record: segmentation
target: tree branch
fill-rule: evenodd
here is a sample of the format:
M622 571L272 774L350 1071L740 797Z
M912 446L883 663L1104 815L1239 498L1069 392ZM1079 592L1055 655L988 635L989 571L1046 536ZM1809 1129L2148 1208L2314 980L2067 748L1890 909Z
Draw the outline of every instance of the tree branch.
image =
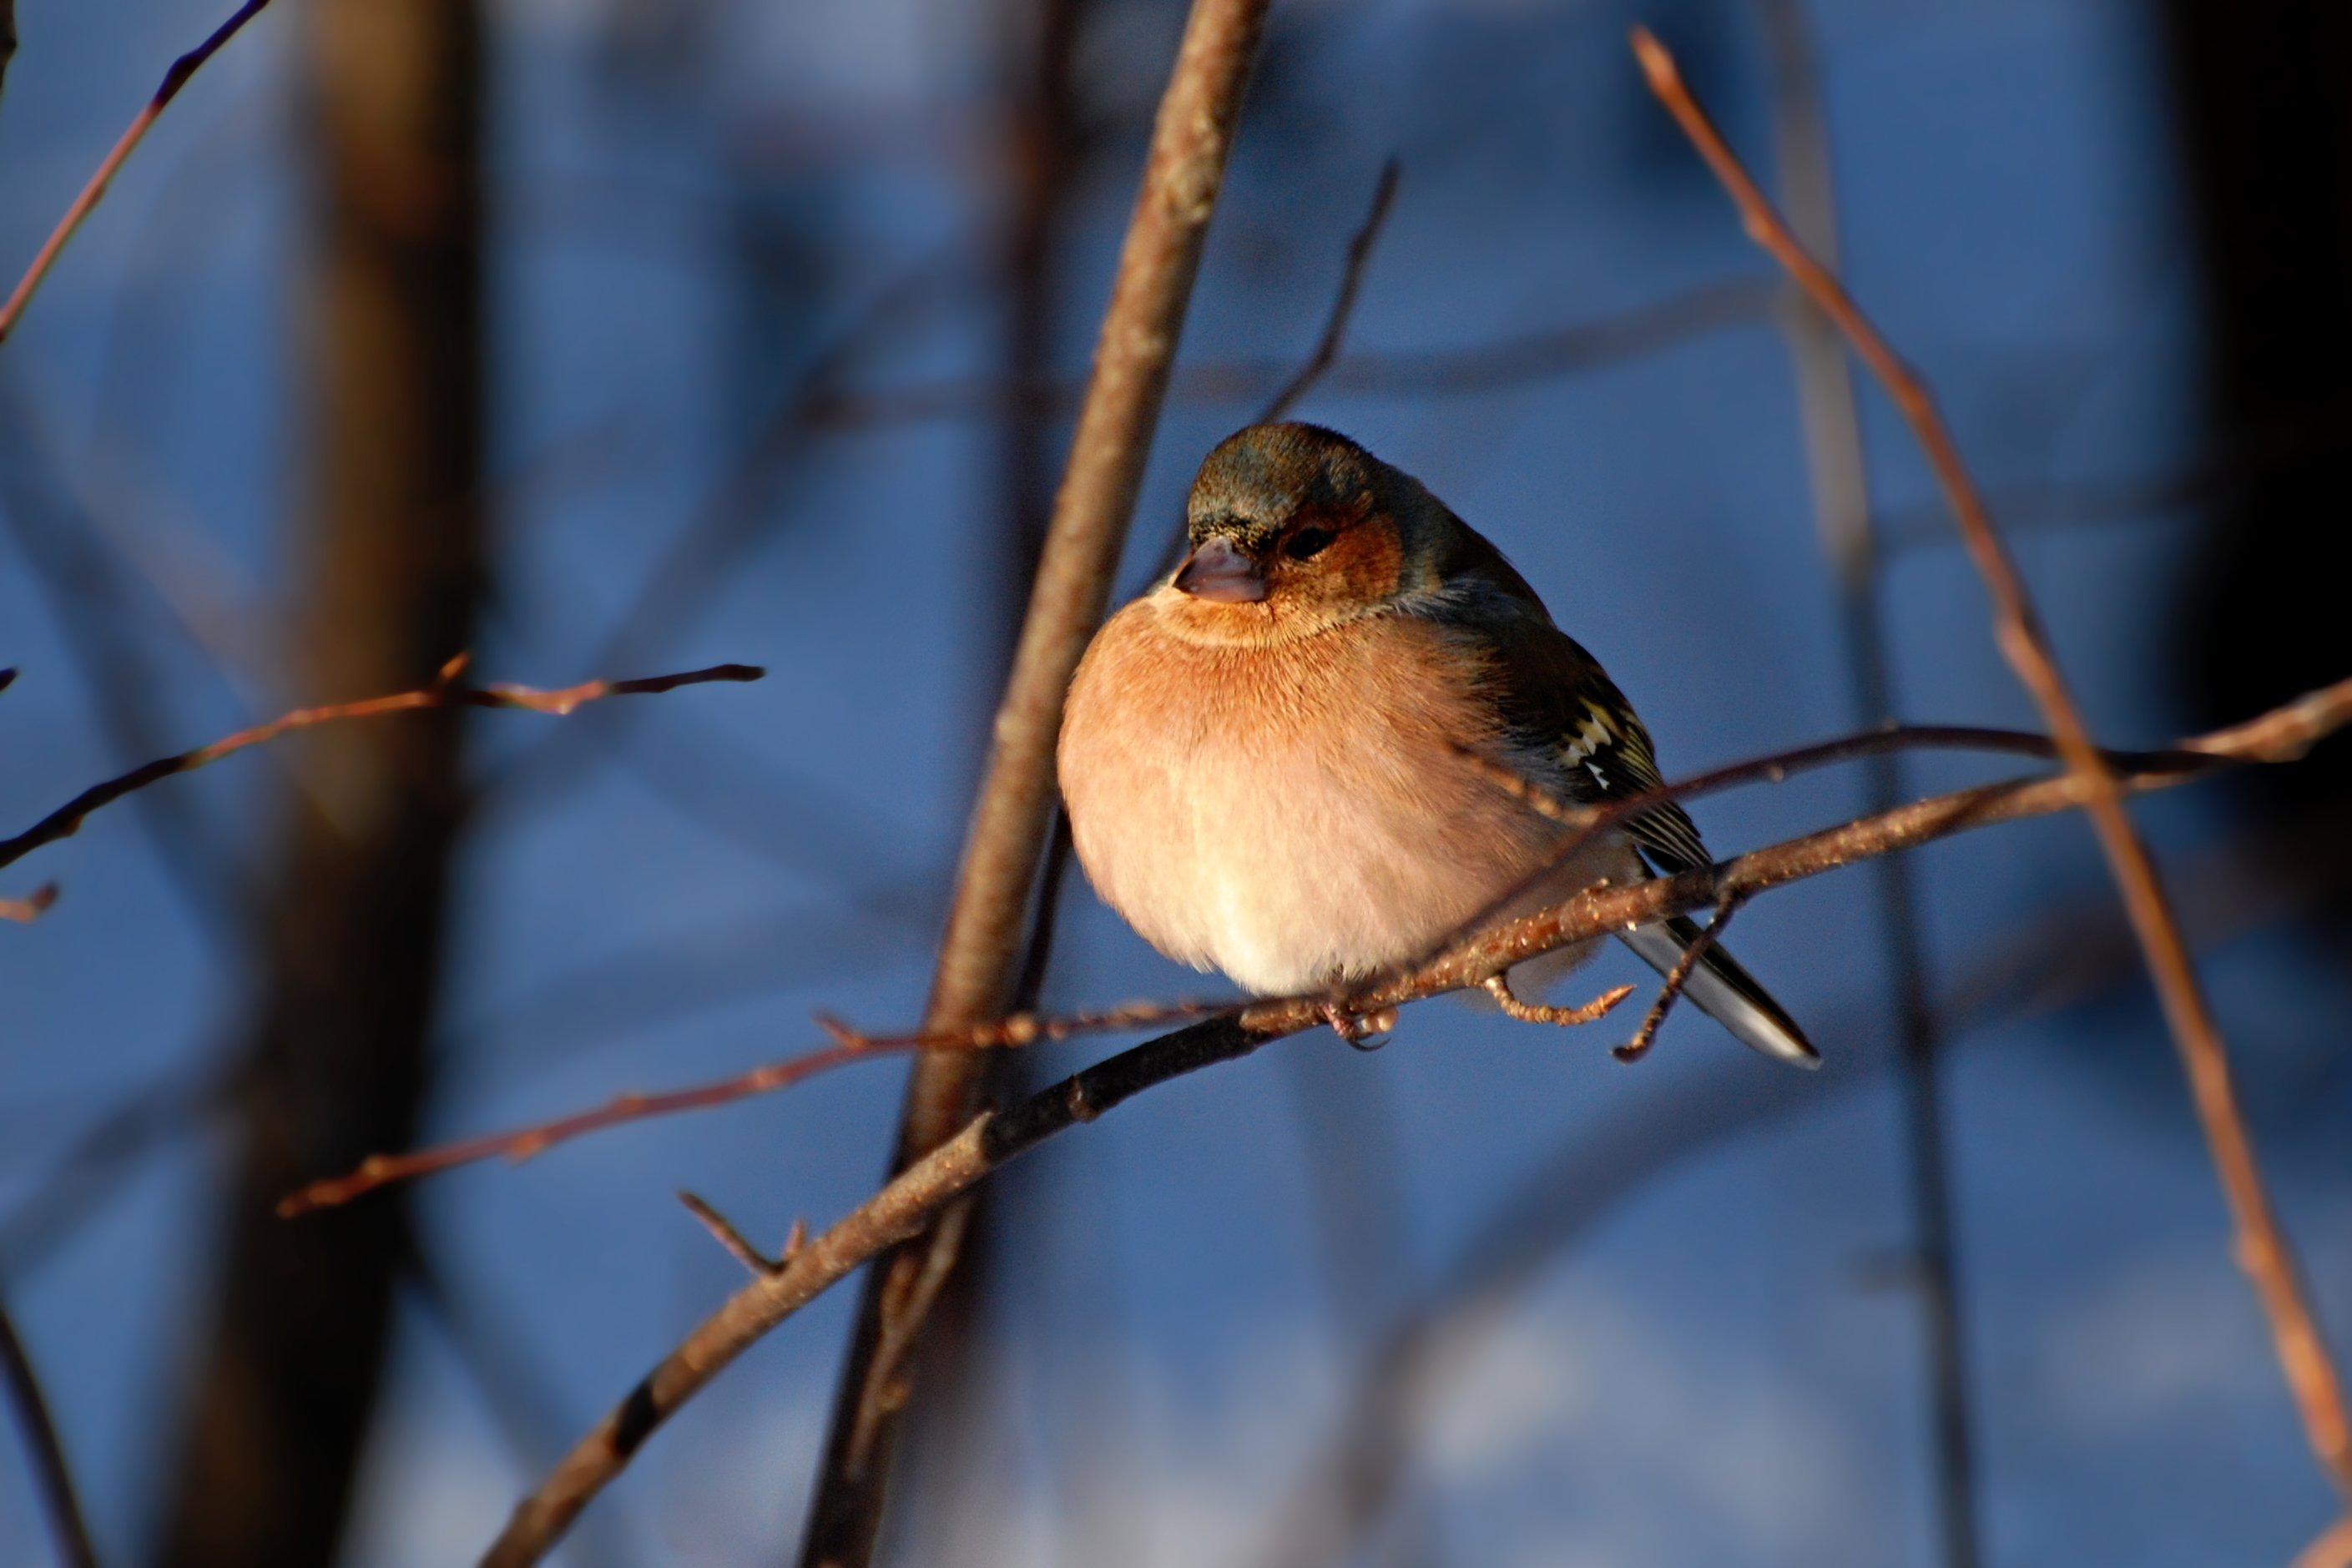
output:
M1239 1013L1248 1003L1233 999L1197 999L1163 1003L1143 1001L1049 1019L1024 1010L966 1027L896 1035L865 1034L822 1012L814 1020L835 1042L835 1048L768 1063L731 1078L660 1093L625 1092L595 1108L515 1129L406 1154L374 1155L350 1173L320 1180L279 1201L278 1213L289 1218L350 1201L378 1187L491 1158L527 1159L562 1141L625 1123L719 1105L780 1090L845 1063L887 1053L1014 1048ZM1465 749L1460 756L1531 810L1578 831L1551 856L1553 865L1566 861L1597 831L1653 806L1761 780L1780 781L1797 772L1908 747L1982 750L2049 758L2055 749L2049 738L2021 732L1965 727L1906 727L1865 732L1729 765L1607 805L1587 806L1560 801L1518 774ZM1479 933L1549 873L1546 865L1396 973L1407 975ZM2138 776L2184 776L2216 765L2217 758L2196 750L2108 754L2116 765ZM1308 1007L1333 1008L1350 998L1327 994L1305 994L1292 999Z
M372 698L292 710L277 718L192 750L160 758L86 789L16 837L0 841L0 867L6 866L37 847L73 835L90 812L169 777L194 770L236 752L298 730L345 720L369 718L395 713L460 706L521 709L562 716L585 704L615 695L656 694L696 684L759 681L766 672L758 666L728 664L688 672L617 681L594 680L553 691L504 684L478 688L454 685L467 657L461 654L445 666L439 680L428 687Z
M1055 751L1067 683L1105 610L1147 460L1266 11L1266 0L1195 0L1156 119L1150 147L1097 345L1091 378L1052 512L1027 612L992 730L993 747L975 806L925 1014L926 1032L985 1023L1007 1010L1017 981L1024 922L1053 814ZM878 1526L896 1425L884 1407L904 1402L904 1359L916 1344L936 1283L952 1268L964 1227L950 1217L924 1246L901 1249L869 1276L844 1372L803 1552L803 1562L857 1568L868 1559ZM929 1052L910 1072L891 1168L900 1171L940 1146L979 1110L985 1058L971 1052Z
M97 1568L98 1559L77 1495L62 1446L32 1365L4 1302L0 1301L0 1379L16 1417L43 1509L47 1516L60 1563L66 1568Z
M1353 312L1365 267L1393 203L1400 174L1399 162L1392 156L1382 166L1367 214L1348 246L1339 286L1317 343L1297 371L1272 395L1254 423L1272 423L1283 419L1329 369L1336 359Z
M187 80L270 2L267 0L247 0L196 47L173 61L148 104L138 113L75 198L0 309L0 343L5 343L37 290L85 219L103 197L112 179ZM15 41L13 26L6 30L5 49L0 51L0 70L4 70Z
M2235 1252L2264 1307L2279 1359L2314 1453L2340 1489L2352 1493L2352 1427L2340 1379L2304 1288L2291 1247L2274 1216L2236 1098L2224 1044L2145 844L2122 807L2122 786L2096 747L2054 659L2024 584L1923 381L1897 355L1836 279L1799 244L1685 88L1669 53L1646 30L1636 27L1631 41L1653 89L1688 135L1739 210L1748 235L1778 262L1834 323L1894 400L1926 455L1995 607L1995 641L2044 716L2087 809L2142 948L2187 1073L2192 1096L2237 1231Z
M1321 383L1344 395L1412 397L1484 393L1620 363L1717 330L1764 319L1780 290L1751 278L1738 278L1701 286L1609 317L1465 347L1348 353L1328 365ZM1063 380L1018 386L983 379L840 393L816 405L812 417L829 427L852 427L969 419L1002 412L1008 401L1053 413L1074 407L1078 389ZM1174 371L1169 396L1183 403L1250 403L1293 373L1287 361L1269 358L1192 363Z
M537 1491L524 1500L482 1561L484 1568L517 1568L539 1561L583 1507L625 1468L653 1431L752 1343L880 1251L919 1231L931 1217L999 1167L1057 1134L1098 1116L1150 1086L1253 1052L1272 1040L1322 1025L1325 998L1300 997L1261 1002L1140 1044L1051 1086L1007 1111L983 1113L802 1249L783 1270L746 1285L657 1364L565 1458ZM1568 902L1502 925L1410 976L1350 999L1364 1013L1481 983L1486 976L1560 946L1767 890L1852 863L1997 823L2082 806L2082 781L2063 776L1988 785L1941 795L1669 878L1587 891ZM2287 762L2352 720L2352 679L2183 748L2217 762ZM2168 787L2190 776L2176 768L2127 774L2124 781L2134 791Z

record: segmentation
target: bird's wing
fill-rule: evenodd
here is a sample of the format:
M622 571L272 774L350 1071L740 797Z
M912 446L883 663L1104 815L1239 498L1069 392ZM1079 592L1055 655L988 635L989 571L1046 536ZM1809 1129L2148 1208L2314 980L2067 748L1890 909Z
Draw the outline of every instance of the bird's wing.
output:
M1487 640L1507 737L1515 750L1552 763L1548 780L1581 804L1612 804L1663 788L1647 729L1593 656L1546 620L1513 616L1507 635ZM1642 809L1625 822L1631 837L1657 871L1668 874L1712 862L1694 823L1678 804L1664 800Z

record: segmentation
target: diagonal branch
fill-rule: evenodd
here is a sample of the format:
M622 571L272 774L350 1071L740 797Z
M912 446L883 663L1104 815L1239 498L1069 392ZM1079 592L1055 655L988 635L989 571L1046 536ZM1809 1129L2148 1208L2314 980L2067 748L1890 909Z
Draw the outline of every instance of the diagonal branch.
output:
M267 0L247 0L196 47L173 61L148 104L138 113L75 198L0 309L0 343L5 343L37 289L85 219L102 198L115 175L188 79L270 2ZM13 26L5 39L11 51L15 41ZM0 69L5 69L6 53L0 50Z
M1929 461L1975 565L1994 600L1996 643L2049 724L2099 838L2171 1029L2236 1229L2236 1253L2264 1308L2282 1367L2314 1453L2339 1488L2352 1493L2352 1429L2341 1381L2305 1290L2294 1254L2272 1207L2231 1079L2226 1049L2147 849L2122 807L2122 785L2096 747L2055 661L2022 580L1924 382L1898 356L1832 275L1799 244L1690 94L1666 49L1638 26L1631 41L1654 91L1680 124L1737 204L1749 236L1774 258L1833 322L1894 400Z
M1305 997L1265 1001L1140 1044L1053 1085L1006 1111L982 1113L803 1249L784 1270L743 1287L649 1372L522 1502L482 1561L483 1568L518 1568L540 1560L588 1502L626 1466L654 1430L757 1340L867 1260L910 1236L996 1169L1052 1136L1096 1118L1144 1090L1323 1024L1327 999ZM1587 891L1563 904L1502 925L1410 976L1350 1000L1364 1013L1481 983L1486 976L1560 946L1708 906L1975 829L2082 806L2080 780L2062 777L1993 784L1937 796L1669 878ZM2282 762L2299 758L2318 739L2352 723L2352 680L2344 681L2234 728L2200 738L2189 748L2221 762ZM2128 774L2133 790L2165 788L2188 777L2176 769Z
M1317 343L1298 370L1274 393L1253 423L1273 423L1285 417L1335 362L1352 316L1365 267L1392 204L1400 175L1400 162L1392 156L1382 166L1367 214L1347 246L1341 281Z
M688 672L617 681L595 680L552 691L505 684L476 688L453 685L467 658L461 654L444 668L441 679L424 688L345 703L295 709L264 724L242 730L203 747L161 758L86 789L16 836L0 841L0 868L14 862L32 850L74 834L89 814L143 788L295 731L325 724L411 711L462 706L524 709L562 716L585 704L615 695L656 694L699 683L759 681L765 674L759 666L728 664Z
M97 1568L98 1560L60 1441L30 1361L5 1308L0 1301L0 1384L16 1416L27 1453L44 1512L47 1515L62 1568Z
M1009 1009L1018 978L1023 926L1053 817L1055 750L1067 684L1105 610L1150 451L1265 16L1268 0L1195 0L1161 101L1061 485L1056 495L971 824L924 1018L927 1033L984 1023ZM940 1282L953 1267L965 1225L952 1213L921 1244L902 1249L869 1276L844 1371L803 1550L803 1562L857 1568L871 1557L897 1426L887 1411L904 1404L906 1365ZM929 1052L910 1072L891 1168L901 1171L942 1145L982 1108L987 1058L973 1052Z

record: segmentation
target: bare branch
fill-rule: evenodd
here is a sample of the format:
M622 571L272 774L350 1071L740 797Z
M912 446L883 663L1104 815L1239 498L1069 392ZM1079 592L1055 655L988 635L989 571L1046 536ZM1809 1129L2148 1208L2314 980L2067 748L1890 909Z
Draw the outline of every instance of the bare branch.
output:
M0 1301L0 1382L13 1408L26 1448L37 1493L56 1542L58 1560L65 1568L97 1568L98 1559L79 1500L64 1452L34 1369L4 1303Z
M1350 353L1336 358L1320 380L1331 391L1350 395L1411 397L1478 394L1618 364L1724 329L1764 319L1780 290L1754 279L1743 278L1705 285L1605 318L1459 348ZM901 388L841 393L817 403L811 417L829 426L846 427L975 418L1000 413L1010 403L1049 413L1066 412L1076 402L1076 388L1066 382L1012 386L999 381L961 381ZM1181 403L1245 403L1259 399L1294 372L1288 361L1273 358L1195 363L1176 371L1168 395Z
M141 789L292 732L324 724L413 711L455 707L516 708L562 716L585 704L615 695L656 694L700 683L757 681L766 674L761 667L730 664L688 672L617 681L595 680L552 691L504 684L477 689L451 685L465 659L461 654L443 669L441 679L424 688L372 698L292 710L277 718L192 750L160 758L87 789L16 837L0 841L0 866L9 865L35 848L72 835L89 813Z
M560 1142L628 1122L711 1107L786 1088L824 1071L871 1056L908 1051L955 1051L1010 1048L1239 1013L1255 1004L1231 999L1133 1003L1053 1019L1022 1011L965 1027L891 1036L866 1034L823 1012L814 1021L836 1042L835 1048L762 1065L733 1078L659 1093L626 1092L593 1110L405 1155L378 1155L346 1175L316 1182L280 1202L279 1214L289 1217L349 1201L377 1187L495 1157L528 1159ZM1601 807L1562 802L1523 776L1465 749L1459 752L1496 784L1542 814L1579 830L1552 858L1562 862L1601 828L1652 806L1762 779L1779 781L1796 772L1906 747L1986 750L2047 758L2053 743L2028 733L1963 727L1906 727L1866 732L1727 766ZM2108 754L2144 788L2185 778L2229 760L2300 756L2319 734L2344 722L2352 704L2344 688L2329 688L2254 722L2171 751ZM1483 931L1547 873L1540 869L1413 962L1368 983L1366 995L1393 986ZM1290 999L1350 1038L1350 1020L1380 1011L1344 997L1307 993Z
M691 1192L681 1190L677 1195L683 1206L719 1240L722 1247L756 1276L773 1276L791 1261L805 1240L805 1221L795 1219L780 1257L772 1260L758 1251L732 1223L706 1201Z
M1067 684L1106 608L1152 442L1267 8L1267 0L1195 0L1164 92L1096 349L1093 365L992 735L987 771L976 800L923 1021L926 1033L969 1028L1008 1011L1019 979L1024 919L1055 810L1055 753ZM803 1562L861 1568L878 1531L895 1427L888 1415L905 1401L901 1359L916 1343L938 1284L953 1268L965 1226L961 1212L944 1217L923 1245L901 1249L869 1276L842 1378L803 1550ZM947 1142L980 1108L988 1062L977 1052L929 1052L910 1071L891 1167L901 1170Z
M1400 172L1399 162L1391 156L1382 166L1367 214L1348 246L1341 280L1321 334L1307 360L1259 412L1254 423L1265 423L1281 420L1330 368L1338 354L1354 308L1365 267L1392 204Z
M247 0L235 13L197 47L173 62L150 102L138 113L75 198L0 309L0 343L5 343L35 293L84 220L102 198L110 183L166 107L192 76L270 2L267 0ZM0 52L0 69L5 69L5 52ZM5 42L13 48L12 27Z
M1721 934L1739 905L1738 895L1728 893L1717 904L1713 920L1683 952L1664 977L1659 992L1631 1040L1613 1049L1612 1054L1618 1061L1630 1063L1646 1057L1675 1001L1681 997L1698 964L1719 941Z
M518 1511L482 1560L485 1568L515 1568L539 1561L592 1498L624 1469L653 1431L755 1341L869 1259L921 1229L930 1218L1003 1165L1054 1135L1096 1118L1144 1090L1322 1024L1328 998L1303 997L1265 1001L1142 1043L1055 1084L1006 1111L983 1113L807 1245L782 1272L748 1284L668 1354L573 1449ZM1479 983L1490 975L1558 947L1764 891L1864 860L1993 824L2080 807L2081 781L2064 777L1993 784L1942 795L1672 877L1588 891L1563 904L1503 925L1410 977L1350 1001L1366 1013ZM2193 742L2189 748L2219 760L2265 762L2292 759L2320 736L2352 723L2352 680L2347 680L2248 725ZM2129 774L2124 781L2135 790L2166 788L2188 777L2177 769Z
M2352 1427L2340 1379L2304 1288L2289 1241L2275 1218L2237 1102L2223 1043L2149 854L2122 806L2122 785L2096 747L2053 657L2023 582L1923 381L1900 359L1833 276L1801 246L1690 94L1667 51L1646 30L1635 28L1631 41L1654 91L1681 125L1738 206L1748 232L1827 314L1895 402L1930 463L1972 559L1995 603L1995 641L2046 719L2086 806L2143 950L2189 1079L2191 1092L2237 1231L2235 1251L2266 1311L2279 1359L2315 1455L2340 1487L2352 1491Z

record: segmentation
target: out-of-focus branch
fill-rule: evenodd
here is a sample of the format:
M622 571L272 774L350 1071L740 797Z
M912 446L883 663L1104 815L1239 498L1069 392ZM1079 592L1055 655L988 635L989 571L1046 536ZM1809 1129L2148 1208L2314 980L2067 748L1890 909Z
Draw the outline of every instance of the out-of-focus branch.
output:
M2337 1521L2296 1556L2291 1568L2352 1568L2352 1514Z
M1930 1460L1943 1568L1976 1568L1979 1561L1973 1432L1937 1029L1928 1003L1927 963L1909 860L1896 855L1874 867L1898 1054L1896 1078L1917 1301L1921 1314L1929 1411ZM1794 376L1818 532L1840 603L1842 643L1858 724L1893 723L1896 713L1880 569L1859 411L1850 365L1835 325L1801 290L1791 286L1782 323ZM1836 191L1813 42L1801 0L1764 0L1759 9L1773 77L1773 128L1780 197L1801 241L1829 267L1838 267ZM1901 761L1892 753L1870 759L1864 769L1865 809L1888 810L1905 796Z
M1050 521L971 827L925 1014L926 1031L970 1027L1004 1012L1017 983L1022 930L1054 810L1054 758L1066 685L1105 609L1151 443L1265 14L1266 0L1195 0L1159 111L1147 163L1097 345L1093 371ZM964 1226L950 1214L923 1245L900 1249L870 1275L847 1356L801 1561L857 1568L868 1560L877 1533L908 1360L938 1280L952 1267ZM910 1072L892 1168L899 1171L943 1144L979 1110L982 1059L970 1053L929 1053Z
M1324 1025L1328 998L1302 997L1264 1001L1143 1043L1058 1082L1007 1111L983 1113L807 1245L779 1272L748 1284L666 1357L570 1453L537 1491L524 1500L482 1561L486 1568L515 1568L539 1560L593 1497L625 1468L653 1431L755 1341L882 1249L919 1232L931 1216L1008 1162L1052 1136L1094 1119L1147 1088L1222 1061L1238 1059L1279 1038ZM1499 926L1408 977L1349 999L1364 1014L1483 982L1486 976L1570 944L1777 887L1864 860L1993 824L2080 807L2081 781L2066 776L1989 785L1942 795L1668 878L1586 891L1563 904ZM2286 762L2352 720L2352 679L2236 727L2195 740L2186 748L2221 762ZM2126 775L2133 790L2168 787L2189 775L2170 769Z
M31 1363L5 1304L0 1301L0 1379L16 1419L42 1507L48 1519L59 1562L67 1568L97 1568L98 1559L79 1504L62 1446Z
M100 201L114 176L189 78L268 4L270 0L247 0L202 43L172 64L152 99L128 126L60 219L0 310L0 344L7 340L33 296L84 220ZM15 44L13 20L0 18L5 24L5 47L0 47L0 71Z
M15 923L28 924L36 920L56 903L59 891L57 883L51 882L39 887L32 894L21 898L0 898L0 918Z
M1368 213L1348 246L1339 285L1318 342L1296 372L1272 395L1254 423L1270 423L1282 419L1329 370L1337 357L1356 303L1364 269L1393 202L1400 173L1399 162L1391 156L1381 167Z
M2151 860L2122 805L2122 787L2099 753L2058 667L2022 582L1924 382L1899 358L1836 279L1801 246L1690 94L1667 51L1646 30L1635 28L1632 42L1652 88L1683 127L1732 198L1752 239L1774 257L1832 320L1893 398L1927 457L1995 607L1995 641L2047 720L2091 818L2147 960L2178 1048L2237 1234L2235 1251L2267 1313L2279 1360L2315 1455L2339 1487L2352 1492L2352 1430L2340 1378L2308 1300L2291 1246L2274 1216L2237 1101L2223 1043Z
M15 0L0 0L0 89L4 89L6 70L18 47L18 37L15 16Z
M1413 396L1474 394L1578 373L1637 358L1725 329L1765 319L1780 291L1768 283L1744 277L1700 287L1608 318L1462 348L1353 353L1333 359L1319 382L1335 392L1363 396ZM814 417L830 425L851 426L981 418L996 414L1011 401L1058 413L1075 406L1079 389L1066 382L1013 387L992 381L960 381L888 390L842 393L819 404ZM1263 398L1295 372L1289 361L1269 359L1195 363L1174 372L1170 399L1183 403L1239 403Z
M765 675L761 667L729 664L689 672L616 681L594 680L553 691L504 684L477 688L454 685L466 659L462 654L445 666L440 682L425 687L367 699L295 709L266 723L233 734L203 747L156 760L86 789L18 835L0 841L0 866L10 864L35 848L72 835L89 813L139 789L289 733L323 724L415 711L461 706L522 709L562 716L587 703L615 695L654 694L699 683L755 681Z

